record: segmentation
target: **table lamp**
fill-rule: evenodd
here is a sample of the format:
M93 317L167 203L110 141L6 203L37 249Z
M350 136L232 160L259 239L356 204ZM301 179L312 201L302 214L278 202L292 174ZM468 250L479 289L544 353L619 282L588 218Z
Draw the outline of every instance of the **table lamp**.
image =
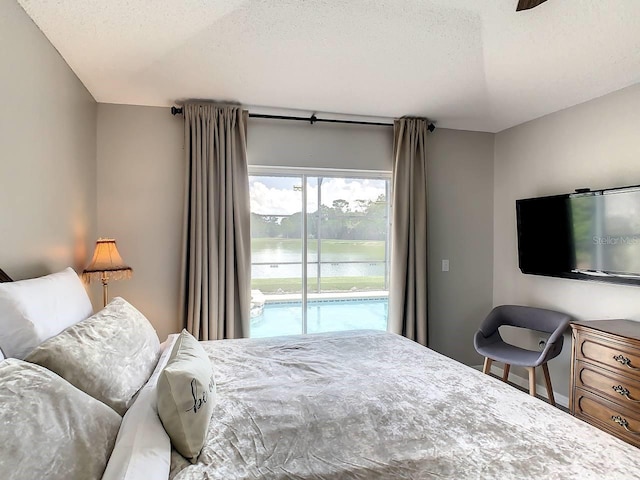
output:
M114 239L109 239L101 238L97 240L95 249L92 260L88 267L83 272L83 276L89 283L93 280L101 279L103 287L103 298L104 306L106 306L108 301L108 284L110 280L130 279L132 275L132 268L125 264L119 253Z

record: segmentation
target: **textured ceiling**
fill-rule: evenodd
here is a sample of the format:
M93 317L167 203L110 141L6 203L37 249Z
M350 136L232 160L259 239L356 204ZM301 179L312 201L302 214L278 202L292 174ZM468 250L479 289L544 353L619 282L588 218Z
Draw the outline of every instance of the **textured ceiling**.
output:
M38 0L18 0L99 102L167 106L180 99L195 98L237 101L249 106L387 117L422 115L435 120L440 127L494 132L640 82L640 0L551 0L532 10L515 13L515 0Z

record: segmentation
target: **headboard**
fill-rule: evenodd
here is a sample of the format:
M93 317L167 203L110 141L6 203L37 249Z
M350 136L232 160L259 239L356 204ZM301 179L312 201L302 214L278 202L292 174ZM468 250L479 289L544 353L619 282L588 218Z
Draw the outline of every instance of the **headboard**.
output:
M0 270L0 283L5 282L11 282L13 281L1 268Z

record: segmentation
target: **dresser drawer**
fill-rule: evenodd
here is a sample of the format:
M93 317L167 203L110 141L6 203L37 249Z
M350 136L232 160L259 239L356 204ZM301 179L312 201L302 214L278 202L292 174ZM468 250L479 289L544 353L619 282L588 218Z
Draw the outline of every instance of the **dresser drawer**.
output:
M576 361L576 377L575 386L590 391L607 398L620 405L631 409L640 411L640 380L632 379L617 372L613 372L582 361Z
M637 348L623 342L617 342L604 337L592 336L581 332L577 334L575 349L576 360L599 364L606 366L629 375L640 377L640 349Z
M587 391L577 388L573 391L575 411L574 415L603 430L635 446L640 446L640 414L634 412Z

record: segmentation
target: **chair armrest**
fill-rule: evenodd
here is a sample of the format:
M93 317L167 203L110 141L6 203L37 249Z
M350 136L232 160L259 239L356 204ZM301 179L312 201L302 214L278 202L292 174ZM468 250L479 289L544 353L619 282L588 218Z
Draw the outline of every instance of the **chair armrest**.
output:
M540 356L541 362L539 363L544 363L549 360L553 358L559 354L562 348L564 341L564 334L568 327L571 318L567 317L556 329L551 335L547 341L544 349Z

